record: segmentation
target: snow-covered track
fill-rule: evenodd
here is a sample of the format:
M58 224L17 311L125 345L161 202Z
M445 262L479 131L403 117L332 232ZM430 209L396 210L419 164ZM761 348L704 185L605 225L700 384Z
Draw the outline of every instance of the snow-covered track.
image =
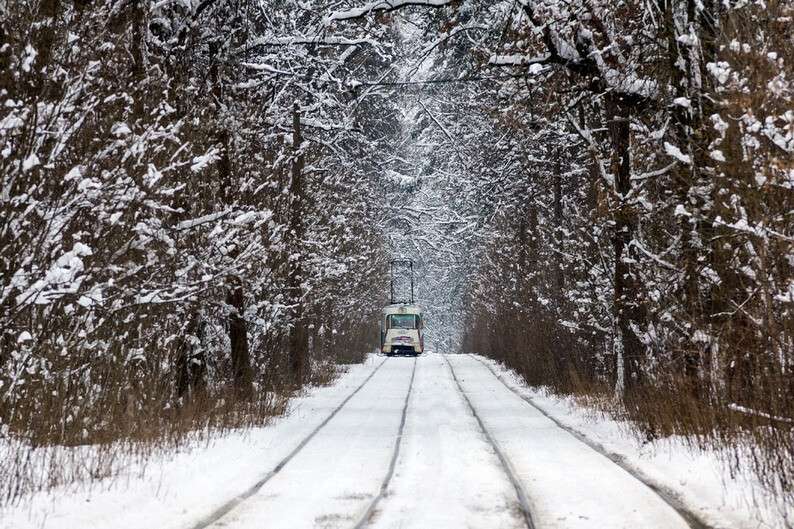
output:
M368 526L378 504L385 496L389 485L393 477L397 461L399 456L410 398L414 384L417 362L415 357L408 389L405 399L397 435L395 439L394 447L387 473L376 496L372 500L354 527L354 529L362 529Z
M340 412L351 399L363 389L386 362L388 357L378 364L368 376L315 428L286 456L276 464L276 466L245 491L226 502L211 513L193 525L190 529L205 529L216 522L234 509L243 502L258 492L262 487L282 470L339 412Z
M679 494L665 487L649 477L628 462L623 455L611 451L599 443L589 438L579 431L563 423L534 402L531 398L523 394L510 384L487 363L477 356L472 354L467 355L487 368L494 377L509 390L560 428L570 434L580 442L618 466L635 479L654 493L675 511L686 523L692 529L717 529L704 521L685 505Z
M519 505L520 510L527 529L537 529L533 519L529 500L510 460L486 427L476 408L474 406L471 400L464 390L453 367L446 354L443 356L450 370L459 392L462 396L475 419L483 435L493 449L502 467L510 482L515 490Z

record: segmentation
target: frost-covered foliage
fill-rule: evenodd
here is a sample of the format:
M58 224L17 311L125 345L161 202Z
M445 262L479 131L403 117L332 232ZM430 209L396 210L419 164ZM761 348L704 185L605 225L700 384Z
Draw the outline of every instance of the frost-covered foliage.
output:
M464 314L447 333L463 330L463 350L487 353L518 368L531 383L561 391L605 394L612 408L634 420L642 434L651 439L673 433L689 435L693 442L721 442L750 448L752 464L770 487L793 495L794 324L792 284L794 280L794 122L792 88L791 3L737 3L680 1L646 2L523 0L516 2L354 2L329 14L329 28L371 16L403 16L424 31L416 32L433 65L414 77L436 81L411 103L417 125L417 147L430 176L412 196L445 190L440 197L462 229L443 239L444 219L421 210L416 213L435 222L414 222L414 241L434 237L445 243L421 249L424 260L442 264L442 273L427 276L435 299L449 297L438 310Z
M16 0L0 4L0 127L0 435L37 443L70 443L153 435L183 416L229 421L268 408L267 394L317 379L325 363L351 360L376 342L375 315L386 298L386 264L390 257L413 257L417 266L419 300L428 310L428 337L436 347L475 350L509 362L534 384L604 396L649 438L675 432L703 442L752 439L753 461L770 486L791 492L794 385L794 199L791 6L785 2L549 0L484 1L160 0Z
M364 100L343 80L366 75L388 58L388 48L375 41L324 31L322 2L184 1L103 0L70 2L14 0L0 4L0 322L0 435L32 443L78 443L153 436L184 413L195 414L198 425L217 409L219 422L238 420L229 407L235 401L267 416L271 392L316 381L335 360L355 361L374 343L376 319L372 315L383 285L376 281L383 259L370 201L371 170L362 154L372 146L360 123L389 112L388 101L376 95Z

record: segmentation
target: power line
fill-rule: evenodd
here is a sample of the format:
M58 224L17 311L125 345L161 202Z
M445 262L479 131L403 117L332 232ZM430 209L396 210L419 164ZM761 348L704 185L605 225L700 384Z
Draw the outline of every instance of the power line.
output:
M349 89L355 90L360 87L382 87L417 86L444 84L452 84L494 81L503 81L515 79L524 79L538 75L528 72L518 74L490 76L470 76L450 78L444 78L409 81L367 81L349 80L334 78L325 78L315 75L305 75L275 70L277 71L265 71L275 78L282 77L289 77L293 79L308 82L314 81L325 84L337 84ZM237 67L242 66L257 69L253 64L248 64L235 61L218 60L218 62Z
M356 82L350 83L350 87L369 86L402 86L421 85L444 84L464 83L469 82L494 81L500 81L512 79L519 79L529 77L525 73L518 75L490 76L487 77L481 76L475 76L456 78L449 78L433 79L418 81L394 81L372 82Z

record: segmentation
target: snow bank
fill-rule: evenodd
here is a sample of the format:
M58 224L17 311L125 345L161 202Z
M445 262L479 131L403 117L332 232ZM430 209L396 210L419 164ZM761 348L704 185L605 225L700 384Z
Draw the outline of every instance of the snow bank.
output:
M564 425L607 450L620 456L632 467L664 488L677 492L688 509L715 527L729 529L792 529L790 524L794 517L794 508L771 496L750 472L729 467L734 454L724 450L700 450L690 447L686 439L674 436L648 443L641 440L633 434L628 423L615 420L592 408L577 403L574 399L554 396L542 388L529 388L519 375L490 359L479 357L486 362L513 388L530 399L541 409Z

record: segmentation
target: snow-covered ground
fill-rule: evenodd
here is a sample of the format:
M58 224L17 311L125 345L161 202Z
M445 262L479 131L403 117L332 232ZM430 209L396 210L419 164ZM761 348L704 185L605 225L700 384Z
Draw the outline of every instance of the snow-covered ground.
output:
M450 360L465 391L489 431L509 459L528 496L534 521L539 528L589 529L595 526L605 528L686 529L687 525L672 508L647 487L610 461L588 447L533 408L499 382L485 366L468 356L450 356Z
M621 425L607 420L593 421L591 412L525 387L517 377L491 362L469 356L425 354L420 359L371 357L362 365L354 366L331 387L317 388L293 402L290 413L270 426L228 435L165 460L150 461L145 468L131 467L125 475L103 484L38 493L22 505L0 512L0 529L130 529L134 528L183 529L206 527L289 529L371 527L385 529L525 528L515 490L453 378L450 363L466 396L509 464L529 502L537 529L685 529L687 525L674 509L637 479L540 413L501 381L606 449L622 455L648 479L684 495L687 507L716 528L786 527L766 509L766 526L754 519L757 510L741 500L746 486L725 487L717 458L690 453L674 440L651 449L638 444ZM393 476L372 514L357 525L377 497L398 444L400 449ZM404 408L406 416L402 437L398 435Z
M388 529L466 528L500 528L521 527L520 520L515 511L515 494L509 482L505 477L496 457L479 430L465 403L459 394L446 363L441 355L430 354L421 357L402 443L401 455L387 497L379 506L371 527Z
M315 428L351 393L366 379L383 359L371 356L363 365L354 365L332 386L312 389L308 395L294 400L289 413L269 426L232 434L213 440L209 446L199 445L165 460L149 460L144 469L134 464L126 472L110 481L79 487L61 488L38 494L23 504L0 513L0 529L185 529L191 527L236 496L242 494L269 472Z
M254 495L208 527L214 529L229 527L240 529L282 529L308 527L351 527L360 518L377 492L388 467L398 429L414 361L407 357L388 361L372 379L340 412L283 470Z
M489 359L477 357L491 367L505 383L565 426L573 430L606 453L619 458L655 485L670 490L692 511L714 528L753 529L791 529L794 525L794 506L786 505L765 493L763 488L749 472L727 468L732 456L718 450L708 451L691 448L684 439L673 437L659 440L652 444L644 442L631 433L629 425L609 418L593 409L578 405L573 399L556 397L541 389L528 387L516 373Z

